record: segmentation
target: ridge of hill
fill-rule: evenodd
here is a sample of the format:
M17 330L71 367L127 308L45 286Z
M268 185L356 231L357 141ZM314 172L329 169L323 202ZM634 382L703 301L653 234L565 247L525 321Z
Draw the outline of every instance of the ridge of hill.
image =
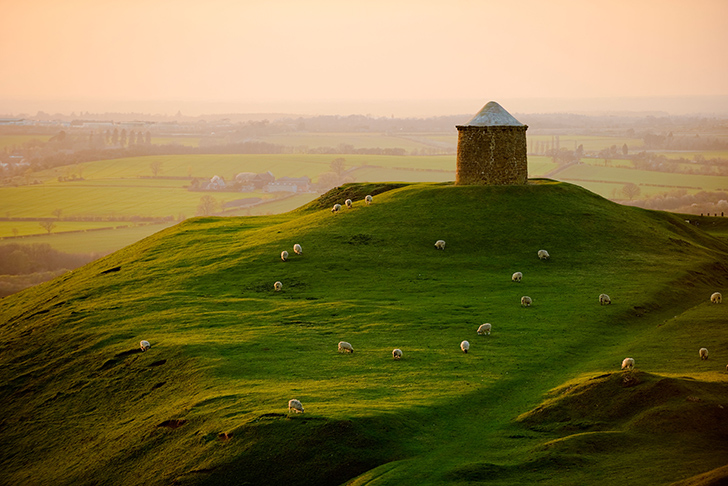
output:
M675 215L614 204L575 185L535 179L527 186L454 186L450 184L348 184L295 211L271 217L192 218L73 272L0 301L0 483L15 484L362 484L530 483L556 484L613 483L666 484L711 472L712 481L728 461L724 428L705 429L710 416L725 421L728 348L724 306L709 303L710 293L728 286L728 245ZM289 398L302 400L306 413L287 415ZM628 355L636 359L635 372L619 372L620 360ZM352 197L353 208L331 213L331 204ZM494 325L491 336L478 336L475 331L483 321ZM337 354L340 339L353 343L354 354ZM599 306L598 294L609 293L613 305ZM549 261L538 260L536 252L543 247L552 255ZM700 361L697 349L710 348L710 360ZM519 305L522 294L534 298L531 308ZM395 346L405 351L401 361L390 358ZM137 348L141 338L153 343L146 353ZM448 242L445 251L434 250L437 238ZM521 284L510 281L514 271L524 272ZM458 346L466 338L471 351L464 355ZM303 245L303 255L292 253L294 243ZM374 204L364 205L365 194L374 194ZM274 281L283 282L283 291L273 291ZM282 249L291 255L286 263L279 258Z

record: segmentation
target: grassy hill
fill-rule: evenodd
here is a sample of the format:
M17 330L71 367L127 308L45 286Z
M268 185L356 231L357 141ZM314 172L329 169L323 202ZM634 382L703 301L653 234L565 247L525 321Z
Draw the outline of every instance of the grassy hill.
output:
M352 184L336 189L294 212L274 216L190 219L69 274L0 301L0 484L330 484L375 485L408 484L669 484L678 480L700 485L725 478L728 461L728 335L725 306L708 302L716 289L728 296L728 244L673 215L617 205L574 185L536 179L530 185L514 187L455 186L448 184ZM286 416L289 398L302 400L306 414ZM328 208L350 196L355 206L334 215ZM483 321L494 325L491 336L478 336L475 331ZM626 355L636 359L636 371L618 370ZM339 340L352 342L354 354L337 354ZM609 293L613 305L599 306L598 294ZM153 343L148 353L137 350L141 338ZM707 362L697 358L700 346L711 350ZM547 248L552 259L541 262L535 253ZM520 307L522 295L533 297L533 307ZM404 359L394 362L390 351L401 347ZM459 350L464 338L472 343L468 355ZM445 251L434 250L437 238L448 242ZM524 272L521 284L510 281L514 271ZM375 194L371 207L363 204L365 194ZM293 255L293 244L302 244L303 255ZM282 249L292 254L286 263L279 258ZM282 292L272 290L275 280L284 283Z

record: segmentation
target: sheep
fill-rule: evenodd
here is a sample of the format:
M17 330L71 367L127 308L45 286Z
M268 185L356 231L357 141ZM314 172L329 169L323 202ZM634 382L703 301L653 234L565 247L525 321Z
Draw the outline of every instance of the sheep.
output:
M339 212L341 209L341 204L337 204L339 203L335 204L334 205L331 211L335 214Z
M437 240L435 244L435 248L439 250L444 250L446 244L444 240Z
M548 260L550 257L549 253L545 250L539 250L537 254L538 254L538 258L542 260Z
M532 299L528 296L523 296L521 299L521 304L523 307L527 307L531 306L532 302Z
M470 345L468 341L466 340L465 340L461 342L460 346L461 350L465 353L469 353L468 352Z
M302 255L302 248L300 244L294 244L293 249L296 254L301 255Z
M346 199L345 202L345 204L349 209L352 208L353 202L351 199Z
M290 414L292 410L296 413L304 413L304 408L302 404L299 400L295 399L291 399L288 403L288 413Z
M353 353L354 351L352 345L349 343L344 341L340 341L338 344L338 352L349 353Z
M289 256L289 253L285 250L281 252L281 257L282 261L286 262Z
M521 272L515 272L512 276L512 281L515 282L521 282L523 275Z
M140 343L140 347L142 352L144 352L150 349L151 348L151 344L146 340L141 340Z
M365 202L367 206L371 204L373 201L373 197L370 195L366 195L365 198Z
M282 282L278 281L277 280L274 284L274 290L277 291L281 291L282 289Z
M395 360L399 360L402 358L402 354L403 354L401 349L400 349L397 348L392 351L393 359Z
M478 329L477 330L477 334L480 335L490 335L491 330L491 326L492 327L490 323L485 323L481 325L480 325Z
M628 369L630 370L634 368L635 364L635 362L633 358L627 358L623 359L621 369L623 370Z
M711 295L711 302L715 304L719 304L722 303L722 295L720 292L716 292Z
M707 360L708 358L708 352L707 348L700 348L699 353L700 359L703 360Z
M600 294L599 297L599 301L600 305L607 305L611 304L611 300L609 296L606 294Z

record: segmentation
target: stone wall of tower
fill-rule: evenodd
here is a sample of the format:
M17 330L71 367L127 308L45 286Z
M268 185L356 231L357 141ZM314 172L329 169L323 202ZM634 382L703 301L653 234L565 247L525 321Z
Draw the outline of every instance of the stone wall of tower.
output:
M526 184L528 176L526 131L528 127L524 126L457 126L458 132L457 164L456 185L511 185Z

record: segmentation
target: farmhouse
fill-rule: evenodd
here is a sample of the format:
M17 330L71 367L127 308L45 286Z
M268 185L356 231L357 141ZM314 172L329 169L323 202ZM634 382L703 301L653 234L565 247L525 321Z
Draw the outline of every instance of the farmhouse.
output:
M311 181L309 177L304 176L299 178L283 177L279 178L273 182L268 183L266 187L266 192L290 192L294 193L299 192L309 192Z
M528 175L526 131L528 127L519 122L496 102L490 101L465 125L457 126L458 135L456 185L505 185L526 184Z

